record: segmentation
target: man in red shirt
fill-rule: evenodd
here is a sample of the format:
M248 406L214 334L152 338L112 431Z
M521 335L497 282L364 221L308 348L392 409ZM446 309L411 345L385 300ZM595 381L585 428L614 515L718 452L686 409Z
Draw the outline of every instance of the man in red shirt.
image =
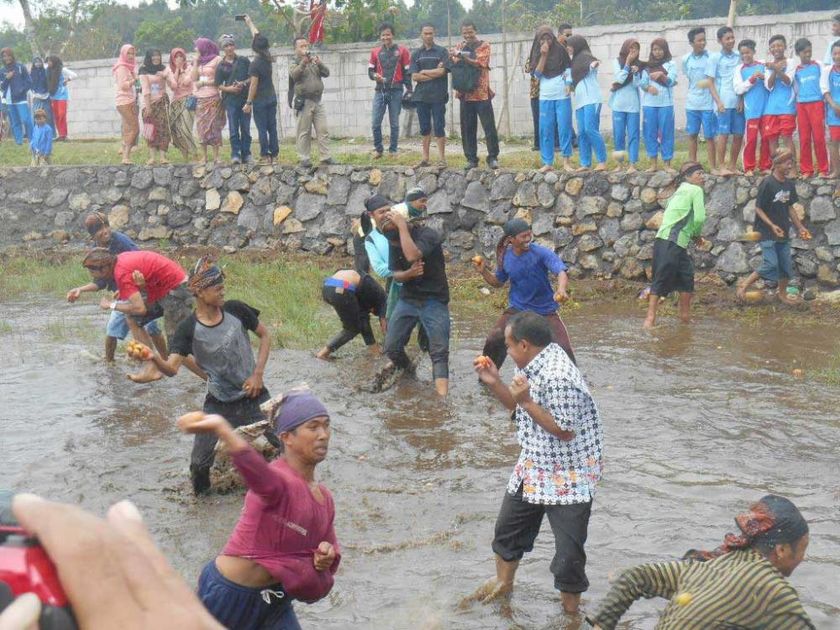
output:
M83 265L91 274L94 280L114 280L118 292L114 299L103 297L99 305L104 309L124 313L134 339L152 348L151 339L143 328L146 323L163 315L166 334L171 337L179 323L191 315L193 306L193 297L186 286L188 274L178 263L152 251L131 251L114 255L107 249L98 247L89 251L83 261ZM153 362L147 362L143 370L137 374L129 375L130 379L139 383L160 379L162 375Z
M373 49L369 58L368 75L376 84L373 106L372 124L374 144L374 158L381 158L383 154L382 122L387 108L389 113L390 135L389 154L394 155L398 152L399 122L404 85L409 98L412 92L411 76L409 70L411 61L408 49L394 43L394 26L384 22L379 28L380 38L382 45Z

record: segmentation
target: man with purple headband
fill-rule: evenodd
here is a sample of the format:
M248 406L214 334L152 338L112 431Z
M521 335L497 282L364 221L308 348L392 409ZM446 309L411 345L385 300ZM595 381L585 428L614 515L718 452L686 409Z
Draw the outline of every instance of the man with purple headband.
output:
M155 354L148 359L164 374L170 377L176 375L183 362L192 357L200 370L204 372L207 383L207 391L203 407L205 413L222 415L235 427L251 424L264 418L259 405L269 399L269 394L263 383L263 376L270 349L270 334L265 325L259 321L259 311L240 301L225 301L225 275L212 257L206 255L197 262L189 278L188 287L195 297L196 305L194 313L179 325L170 341L170 354L166 360ZM191 456L190 473L194 491L197 495L210 490L210 472L214 459L214 450L217 440L214 433L196 434ZM255 362L248 332L254 333L260 339L258 355Z

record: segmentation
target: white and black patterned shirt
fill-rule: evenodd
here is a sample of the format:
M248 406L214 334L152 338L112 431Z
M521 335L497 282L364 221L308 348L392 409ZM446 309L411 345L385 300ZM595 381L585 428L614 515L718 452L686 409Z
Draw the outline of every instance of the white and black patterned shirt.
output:
M563 441L547 432L518 404L513 415L517 426L517 439L522 449L518 461L510 478L507 490L512 496L522 484L524 501L537 504L572 504L589 502L594 495L596 486L601 477L601 463L603 435L598 411L581 373L558 344L550 343L523 369L517 368L516 373L524 375L528 380L533 401L551 414L560 429L575 432L575 437L569 441Z

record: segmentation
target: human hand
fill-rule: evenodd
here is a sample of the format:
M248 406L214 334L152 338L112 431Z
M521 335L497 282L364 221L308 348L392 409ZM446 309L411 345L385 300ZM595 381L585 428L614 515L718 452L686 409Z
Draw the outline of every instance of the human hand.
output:
M138 270L134 270L132 273L132 281L136 284L139 289L145 289L146 285L145 278L143 274Z
M100 301L100 308L104 310L110 310L110 308L111 304L114 300L107 297L102 297Z
M262 390L264 384L262 375L255 372L243 383L242 388L248 398L254 398L258 396Z
M600 64L600 61L596 60L593 60L590 65L590 68L593 69L597 68Z
M5 77L8 81L9 80L13 79L14 75L14 71L8 71L7 73L6 71Z
M772 224L771 227L772 232L779 238L784 238L785 234L781 227L775 224Z
M12 512L23 528L38 539L56 567L59 578L80 628L148 627L198 629L218 629L222 628L206 611L192 590L172 568L149 534L136 507L127 500L111 506L104 520L75 506L51 502L30 494L17 494L12 501ZM5 630L38 627L37 618L40 603L27 595L20 597L0 615L0 626Z
M569 296L570 297L565 289L558 289L555 293L553 297L554 301L558 303L564 303L569 300Z
M744 111L744 105L743 100L739 99L736 105L736 111L740 113Z
M665 75L665 73L661 71L655 71L650 73L649 72L649 76L652 81L654 81L659 82Z
M405 217L400 213L390 210L385 214L385 218L392 223L398 228L407 226L407 221Z
M322 541L314 552L313 561L314 566L317 571L324 571L330 568L335 560L336 556L336 552L334 546L330 543L326 541Z
M799 230L799 232L800 238L804 240L812 240L812 235L809 230L803 227Z
M765 74L761 71L757 71L753 74L753 78L757 81L761 80L762 82L765 78Z
M658 90L655 86L651 85L646 88L647 92L652 95L656 95L660 92Z
M421 259L414 262L408 270L406 270L406 279L414 279L423 276L424 270L424 263L422 259Z
M629 67L632 74L636 74L639 72L639 68L637 65L633 65Z
M625 61L625 65L630 65L637 60L639 56L639 52L633 48L629 52Z
M475 370L481 382L489 385L498 382L500 377L498 368L493 361L488 357L483 355L475 358L473 364Z
M550 50L550 46L549 42L545 41L544 40L541 44L540 49L541 56L547 56Z
M724 113L726 109L725 106L722 101L717 101L716 106L717 104L717 112L720 113Z
M521 374L517 374L513 379L509 388L510 393L516 403L521 406L531 401L530 392L530 385L526 377Z
M176 422L178 429L184 433L192 434L199 433L218 433L225 428L231 428L226 419L220 415L214 414L206 414L200 411L195 411L181 416Z
M246 114L251 114L252 110L252 105L248 103L247 103L243 106L242 111Z
M477 255L471 258L471 262L475 265L476 269L480 271L483 271L485 267L485 259L481 255Z
M375 73L374 78L377 83L383 83L384 81L384 77L379 73Z
M73 303L80 297L81 293L81 289L77 287L70 290L67 294L66 298L68 302Z

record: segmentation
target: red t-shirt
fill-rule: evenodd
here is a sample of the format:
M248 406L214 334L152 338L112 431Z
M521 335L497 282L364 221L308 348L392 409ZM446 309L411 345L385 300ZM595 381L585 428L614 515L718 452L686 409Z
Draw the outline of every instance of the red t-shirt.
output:
M135 270L141 272L145 279L147 299L146 304L153 304L161 299L187 279L187 273L179 264L155 252L142 250L126 252L119 254L114 268L114 278L121 300L126 300L132 295L141 290L132 279L132 275Z
M390 82L393 87L398 87L404 80L410 66L411 59L408 49L400 45L396 44L389 48L382 46L377 47L372 50L369 60L369 68L373 69L375 73L382 75L386 82Z

